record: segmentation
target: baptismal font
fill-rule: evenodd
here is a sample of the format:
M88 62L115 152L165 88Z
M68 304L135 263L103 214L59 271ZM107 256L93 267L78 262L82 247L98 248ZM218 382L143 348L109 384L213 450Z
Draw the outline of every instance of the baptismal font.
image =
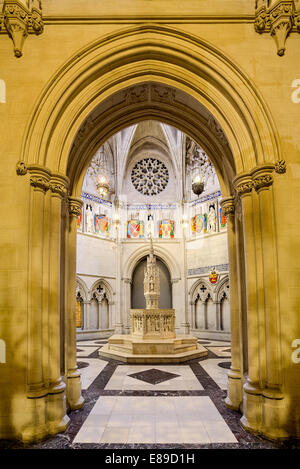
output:
M175 309L162 309L158 306L160 294L160 282L159 271L154 253L152 238L150 238L150 250L147 260L147 265L144 271L144 294L146 301L146 308L142 309L130 309L130 322L131 326L129 335L113 335L108 340L108 344L104 345L99 351L99 355L113 358L130 363L159 363L182 362L194 358L201 357L207 355L207 350L202 346L197 343L197 338L189 335L176 335L175 330Z

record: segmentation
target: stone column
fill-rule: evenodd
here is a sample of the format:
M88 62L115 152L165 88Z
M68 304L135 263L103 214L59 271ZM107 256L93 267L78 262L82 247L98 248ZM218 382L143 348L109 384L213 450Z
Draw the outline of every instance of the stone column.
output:
M191 301L189 302L190 306L190 323L192 328L195 329L196 329L196 313L195 302Z
M217 301L212 302L215 304L216 312L216 330L221 330L221 316L220 303L221 302Z
M262 394L260 374L260 362L259 315L257 305L257 277L256 254L256 249L253 218L253 205L252 194L253 184L251 176L247 174L237 177L234 182L236 190L241 199L242 209L245 261L247 319L248 347L248 373L247 380L243 387L244 392L243 399L243 415L241 422L245 428L254 431L260 428L262 416ZM231 288L230 298L234 297L234 293ZM229 228L231 232L234 228Z
M67 277L66 286L66 343L65 351L66 355L67 383L67 402L70 408L74 410L81 408L84 402L81 392L80 372L77 367L76 354L76 246L77 224L77 219L80 214L82 205L82 201L77 198L69 197L69 230L67 234L67 264L66 273Z
M68 179L63 176L59 175L52 175L50 182L51 198L50 236L49 275L49 376L49 394L48 411L49 431L52 435L66 429L69 419L66 414L66 403L65 390L66 386L61 375L61 367L60 352L61 346L60 342L61 312L61 300L60 296L61 288L61 218L62 200L67 194Z
M127 278L123 278L123 299L124 297L123 311L125 315L126 319L125 318L124 324L126 329L130 328L130 305L131 297L130 299L131 293L131 286L132 282L131 279Z
M122 289L121 272L121 268L122 246L119 237L119 232L116 239L116 295L116 311L115 334L122 334L123 332L122 304L121 301L122 293L121 295Z
M182 228L182 239L180 248L182 252L183 259L182 266L182 272L183 278L182 276L183 284L183 305L184 311L183 318L183 322L181 323L181 327L184 334L189 334L190 330L190 326L188 318L188 296L187 273L187 262L186 241L185 228Z
M23 441L34 441L44 437L48 432L46 417L47 413L46 409L48 390L43 368L43 330L42 326L43 322L43 274L44 232L44 206L45 194L49 187L50 172L44 168L37 165L32 165L30 171L31 198L30 219L30 235L29 244L30 250L29 257L28 280L28 345L27 368L27 409L23 409L29 415L29 423L22 433L22 437Z
M83 301L83 328L84 330L88 329L88 305L91 304L87 301Z
M276 252L276 235L274 219L274 211L272 187L273 182L273 178L272 174L274 167L265 165L256 169L252 173L254 187L258 195L259 200L261 232L263 275L263 287L265 326L266 370L266 383L263 391L264 403L264 433L273 438L280 438L288 436L281 427L284 422L283 394L281 389L282 383L282 371L280 341L280 331L279 304L277 295L278 287L278 282Z
M221 202L222 210L227 219L228 246L229 268L230 292L230 313L231 335L231 339L232 361L230 369L228 373L228 394L225 401L227 406L232 409L238 410L242 402L242 375L241 371L242 367L241 360L240 337L239 305L240 303L238 293L239 291L237 287L239 281L238 276L238 265L237 260L238 247L236 242L235 223L235 205L233 197L223 198ZM220 305L219 303L219 328L220 326Z

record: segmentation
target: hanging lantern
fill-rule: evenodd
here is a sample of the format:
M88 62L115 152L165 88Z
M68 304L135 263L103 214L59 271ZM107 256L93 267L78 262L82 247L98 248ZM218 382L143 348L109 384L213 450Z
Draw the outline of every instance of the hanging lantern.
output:
M204 186L203 177L199 174L197 174L194 179L192 183L192 189L193 193L197 195L198 197L204 190Z
M97 190L102 197L106 197L109 191L109 185L105 176L100 176L99 181L97 184Z

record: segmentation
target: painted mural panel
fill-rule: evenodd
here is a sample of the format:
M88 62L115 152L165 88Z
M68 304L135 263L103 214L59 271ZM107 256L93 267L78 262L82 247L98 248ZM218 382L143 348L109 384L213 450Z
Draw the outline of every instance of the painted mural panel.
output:
M102 235L109 236L111 224L111 221L109 217L108 218L106 214L95 214L94 217L94 229L96 234Z
M79 231L83 231L83 207L80 214L80 215L77 219L77 228Z
M221 207L219 210L220 224L220 228L222 229L226 228L227 222L226 216L223 214L222 209Z
M201 212L193 216L190 220L191 233L192 237L203 234L214 233L218 231L217 202L208 202L210 203L203 204L201 208Z
M175 224L174 220L159 220L158 223L158 232L159 238L174 238L175 232Z
M127 238L144 238L144 223L142 220L132 219L128 221L127 222Z

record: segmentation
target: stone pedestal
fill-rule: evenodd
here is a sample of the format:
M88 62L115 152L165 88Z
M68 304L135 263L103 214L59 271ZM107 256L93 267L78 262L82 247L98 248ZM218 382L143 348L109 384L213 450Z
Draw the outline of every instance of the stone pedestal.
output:
M147 339L164 339L175 338L175 309L164 309L155 308L151 309L130 309L131 335L136 338Z

